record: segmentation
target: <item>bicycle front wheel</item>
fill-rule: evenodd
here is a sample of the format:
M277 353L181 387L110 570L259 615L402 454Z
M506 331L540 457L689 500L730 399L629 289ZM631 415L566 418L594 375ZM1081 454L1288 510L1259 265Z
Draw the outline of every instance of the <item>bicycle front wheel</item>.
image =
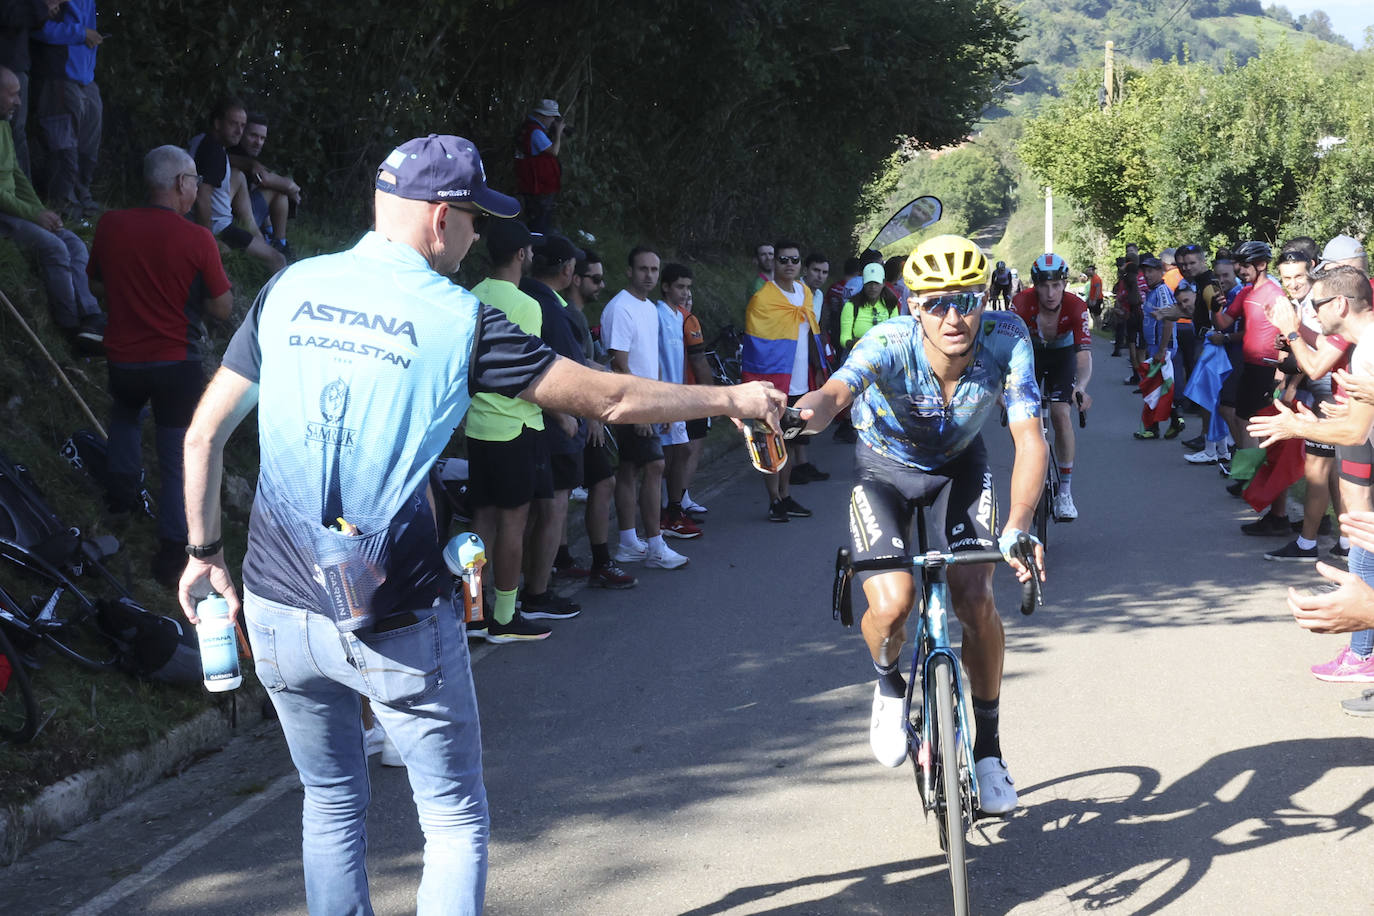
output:
M39 710L20 656L2 630L0 630L0 669L0 703L0 737L17 744L26 742L32 739L37 730Z
M960 776L963 755L957 727L953 664L948 657L939 657L932 661L936 715L937 765L939 772L936 782L936 808L949 870L956 916L967 916L970 911L965 842L967 825L964 814L963 793Z

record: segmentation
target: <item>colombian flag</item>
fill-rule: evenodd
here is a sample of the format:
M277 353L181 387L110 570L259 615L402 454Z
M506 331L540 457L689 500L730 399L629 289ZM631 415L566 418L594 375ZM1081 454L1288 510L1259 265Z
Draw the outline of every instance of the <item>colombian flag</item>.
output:
M799 281L796 285L802 292L801 305L793 306L774 282L767 282L751 298L747 307L745 332L742 343L741 366L743 381L758 380L767 381L783 392L789 392L797 342L798 328L803 321L807 323L813 336L820 332L812 306L812 291Z

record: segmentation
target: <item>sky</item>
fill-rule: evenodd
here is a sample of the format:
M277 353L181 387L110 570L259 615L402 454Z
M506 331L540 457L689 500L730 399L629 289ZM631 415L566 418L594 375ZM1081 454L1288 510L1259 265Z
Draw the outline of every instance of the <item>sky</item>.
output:
M1374 25L1374 4L1367 0L1266 0L1265 5L1274 2L1286 7L1295 16L1320 9L1327 13L1332 21L1335 31L1344 36L1357 48L1363 46L1365 26Z

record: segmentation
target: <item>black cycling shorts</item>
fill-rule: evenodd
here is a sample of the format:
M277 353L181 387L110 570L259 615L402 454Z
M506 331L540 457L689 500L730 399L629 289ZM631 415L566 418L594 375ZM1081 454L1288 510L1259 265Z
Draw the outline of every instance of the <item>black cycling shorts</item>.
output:
M963 453L931 472L909 467L879 455L860 441L856 451L856 483L851 493L849 516L852 554L855 560L918 553L920 544L910 543L912 525L918 505L926 510L927 534L942 532L951 552L992 549L996 546L997 515L995 493L985 447L980 434ZM941 544L933 538L927 546L937 549Z
M609 426L617 445L621 465L627 464L637 466L664 460L662 448L658 434L652 425L648 426L651 431L648 435L639 435L634 424Z
M1052 348L1036 347L1034 352L1035 358L1035 372L1037 383L1051 402L1070 403L1076 376L1076 350L1070 347Z
M513 510L536 499L548 499L553 497L553 484L548 447L544 432L526 427L512 440L505 442L492 442L469 437L466 443L469 462L469 496L473 508L493 507Z

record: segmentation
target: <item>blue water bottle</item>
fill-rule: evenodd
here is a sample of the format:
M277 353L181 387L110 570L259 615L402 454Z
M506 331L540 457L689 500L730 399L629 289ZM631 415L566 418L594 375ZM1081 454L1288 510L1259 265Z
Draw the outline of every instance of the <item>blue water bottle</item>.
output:
M218 594L213 592L197 605L196 613L199 619L197 634L200 650L205 688L211 692L223 692L235 689L241 685L242 679L234 624L230 620L228 602Z

